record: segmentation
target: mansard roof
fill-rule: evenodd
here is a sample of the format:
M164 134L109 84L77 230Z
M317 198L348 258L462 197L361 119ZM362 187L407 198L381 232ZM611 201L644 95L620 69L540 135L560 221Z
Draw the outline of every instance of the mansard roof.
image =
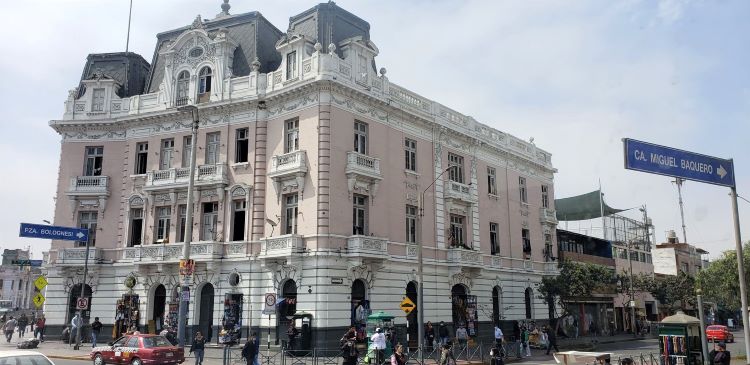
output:
M253 60L257 57L261 63L260 72L266 73L276 70L281 62L281 57L276 51L274 46L283 33L260 14L256 11L234 15L226 15L210 20L204 20L201 25L211 37L221 28L227 29L229 37L238 42L238 46L234 53L232 69L232 76L245 76L250 73ZM183 33L192 29L196 25L191 25L157 34L157 45L154 52L151 71L148 78L146 92L151 93L158 91L161 82L164 76L165 59L159 55L164 50Z
M141 55L131 52L117 52L113 53L107 53L89 54L81 77L81 81L91 79L95 77L100 77L113 79L120 87L117 91L118 97L128 97L143 93L150 67L148 62ZM79 87L79 96L84 94L84 87Z
M303 35L315 42L319 42L325 48L332 43L337 45L342 41L349 38L360 36L365 41L370 41L370 24L364 20L336 5L332 0L328 2L319 4L297 15L290 17L288 33L294 33ZM342 49L337 49L338 56L343 57Z

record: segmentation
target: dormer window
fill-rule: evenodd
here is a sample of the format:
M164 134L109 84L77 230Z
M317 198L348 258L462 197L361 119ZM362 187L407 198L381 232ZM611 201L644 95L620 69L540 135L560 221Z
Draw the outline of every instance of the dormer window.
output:
M189 83L189 79L190 75L187 71L183 71L179 73L177 80L176 98L175 102L176 106L183 106L188 104Z
M210 101L210 96L212 76L212 71L210 67L206 66L201 69L199 73L199 81L198 103Z
M94 112L104 112L105 96L105 88L95 88L93 91L93 97L91 111Z
M296 77L297 75L296 51L292 51L287 54L286 63L286 80L290 80Z

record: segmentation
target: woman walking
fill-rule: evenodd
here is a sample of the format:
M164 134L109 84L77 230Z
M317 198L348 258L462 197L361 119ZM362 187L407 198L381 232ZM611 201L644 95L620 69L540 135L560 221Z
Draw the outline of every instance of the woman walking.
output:
M190 348L190 353L195 352L195 365L202 365L204 356L205 343L206 341L201 332L197 331Z

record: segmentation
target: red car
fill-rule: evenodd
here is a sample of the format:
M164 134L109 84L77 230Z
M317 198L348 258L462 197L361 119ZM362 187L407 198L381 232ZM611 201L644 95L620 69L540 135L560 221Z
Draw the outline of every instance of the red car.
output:
M180 364L184 362L184 349L174 346L164 337L159 335L145 334L138 334L134 335L126 335L119 338L108 346L96 347L91 351L90 356L95 365L114 364L147 365L176 364Z
M728 327L723 325L711 325L706 328L706 333L707 341L719 342L734 342L734 338L733 334L729 331Z

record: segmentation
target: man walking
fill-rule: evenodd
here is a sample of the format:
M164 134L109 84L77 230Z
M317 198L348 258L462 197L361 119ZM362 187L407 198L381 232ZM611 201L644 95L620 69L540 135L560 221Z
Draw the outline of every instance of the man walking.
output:
M556 325L556 321L553 320L550 327L549 326L547 331L548 337L548 343L546 351L546 355L549 355L552 348L554 348L555 352L559 352L559 350L557 346L557 342L556 337L557 337L556 330L557 329Z
M5 322L3 326L3 330L5 331L6 341L6 342L10 343L16 326L17 326L17 322L14 318L13 316L10 316L8 321Z
M443 345L447 344L449 341L449 335L450 337L449 331L444 321L441 321L438 330L438 334L440 338L440 344Z
M18 319L18 328L19 338L23 338L25 334L27 324L28 325L29 320L25 313L22 313L20 317Z
M375 353L376 360L375 364L380 365L384 359L384 352L386 348L386 339L382 329L380 328L376 328L375 334L372 335L371 338L372 347Z
M76 313L74 317L72 318L71 323L71 329L69 337L69 345L74 341L76 341L77 334L80 329L81 324L82 326L82 320L79 314L80 313ZM76 342L76 346L78 345Z
M498 348L502 348L503 337L503 333L499 326L499 323L496 323L495 326L494 330L494 334L495 342Z
M95 348L97 345L97 341L102 327L102 323L99 321L99 317L95 317L95 319L91 326L91 330L92 348Z
M46 321L44 315L41 315L37 318L36 323L36 327L34 331L34 336L35 338L39 338L40 342L44 342L44 333Z

